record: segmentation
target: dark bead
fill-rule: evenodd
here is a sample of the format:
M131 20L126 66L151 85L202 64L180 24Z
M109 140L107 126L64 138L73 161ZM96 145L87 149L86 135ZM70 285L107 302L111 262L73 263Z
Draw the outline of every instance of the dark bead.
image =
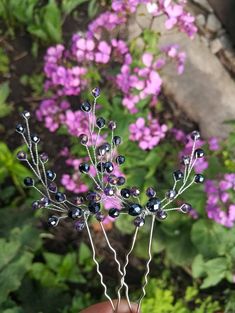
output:
M113 139L113 141L112 141L114 145L118 146L119 145L120 145L122 141L120 136L114 136Z
M200 134L199 131L193 131L191 134L191 139L196 141L197 140L201 139L200 138Z
M81 173L88 173L90 169L90 165L87 163L82 163L79 165L79 169Z
M85 202L85 198L82 196L76 196L76 197L73 202L77 205L79 205Z
M146 205L147 209L151 212L153 213L158 211L160 208L161 204L161 200L158 198L150 198Z
M103 146L105 148L106 152L109 152L111 149L111 147L109 143L104 143Z
M97 212L99 213L96 213L95 218L96 216L97 221L102 222L104 221L105 217L101 212Z
M107 151L106 150L106 146L104 145L102 145L96 149L96 152L98 156L104 156L105 155Z
M203 175L201 174L196 174L194 178L195 183L203 183L205 179Z
M132 196L137 197L140 195L140 190L136 187L132 187L130 191Z
M98 213L100 210L100 203L96 202L93 202L93 201L89 203L88 206L89 211L94 214Z
M46 163L48 160L49 159L47 154L44 152L39 155L41 156L39 156L42 163Z
M205 154L203 149L196 149L195 152L195 156L196 158L200 158L204 157Z
M104 188L104 194L107 196L113 196L115 193L114 187L113 189L111 186L108 186Z
M96 98L100 96L100 89L97 87L93 89L91 93L92 93L92 95Z
M180 210L184 213L188 213L192 210L192 206L190 204L186 203L184 203L180 208Z
M32 209L35 210L41 208L40 201L36 200L37 201L33 201L32 204Z
M82 111L87 113L88 112L92 111L91 110L91 103L90 105L89 101L86 101L82 103L80 108L81 108Z
M117 185L118 179L119 178L114 175L110 175L109 177L108 175L108 182L112 185Z
M176 197L177 193L177 191L173 189L169 190L166 192L166 197L171 200L172 200Z
M79 137L80 142L82 145L86 145L88 142L88 136L85 134L81 134Z
M126 181L125 177L121 176L119 178L118 176L117 185L120 186L124 185Z
M31 141L36 144L39 143L40 139L38 136L39 135L33 134L31 137Z
M109 173L113 172L114 168L113 164L111 163L113 162L108 162L110 161L106 162L105 163L105 169L107 173Z
M26 161L27 159L27 154L23 151L19 151L17 154L17 159L21 161Z
M55 200L58 202L63 202L67 199L66 198L65 194L61 193L62 192L57 192L55 195Z
M50 205L50 201L48 197L42 197L40 200L40 205L43 207L48 207L46 206Z
M189 165L190 161L190 157L188 156L183 156L181 162L181 163L185 165Z
M115 218L116 218L120 215L120 211L119 210L115 208L111 208L108 213L110 217Z
M145 222L145 218L143 217L137 216L139 217L136 217L134 221L134 225L137 227L141 227L144 226Z
M57 186L54 182L50 182L48 185L48 190L53 193L56 193L57 191Z
M28 177L24 178L24 185L28 187L30 187L34 186L34 181L31 177Z
M146 193L147 197L152 198L156 196L156 192L152 187L148 187L146 191Z
M176 181L179 181L183 179L184 175L182 171L178 170L177 170L173 172L173 176Z
M161 220L165 220L166 219L168 215L167 214L164 210L158 210L156 213L156 215L157 219Z
M105 172L105 163L103 162L99 162L97 165L97 170L100 172Z
M51 216L50 218L49 216L48 222L49 226L50 226L54 227L58 225L59 219L57 216Z
M82 216L82 209L78 208L74 208L68 212L68 216L73 219L75 219L73 220L77 219Z
M77 231L82 231L83 230L85 226L85 222L84 219L79 219L79 220L75 222L74 226Z
M135 203L131 203L133 204L130 204L128 210L128 214L132 216L137 216L141 214L143 210L143 207L139 204Z
M21 124L17 124L16 127L16 131L21 134L23 134L25 130L24 126Z
M30 117L30 112L28 111L24 111L23 110L22 115L24 118L29 119Z
M96 120L96 126L101 129L102 128L105 126L105 119L102 117L98 117Z
M51 181L55 180L56 176L56 173L55 172L51 170L47 170L46 173L47 179Z
M97 192L91 191L87 194L86 198L88 201L92 201L97 202L101 200L101 197Z
M116 163L120 165L124 163L125 161L125 156L121 155L120 155L116 157Z
M122 197L127 199L128 198L129 198L131 194L129 189L128 188L124 188L120 190L122 191L120 192Z
M116 129L117 125L115 121L110 121L108 125L109 129L113 130Z

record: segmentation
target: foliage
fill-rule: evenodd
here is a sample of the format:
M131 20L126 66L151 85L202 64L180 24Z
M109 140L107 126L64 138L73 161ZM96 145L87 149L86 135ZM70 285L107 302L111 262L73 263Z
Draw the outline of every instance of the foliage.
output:
M10 89L9 84L8 82L5 82L0 85L0 118L2 118L10 114L12 110L12 105L6 102L8 97L10 93Z

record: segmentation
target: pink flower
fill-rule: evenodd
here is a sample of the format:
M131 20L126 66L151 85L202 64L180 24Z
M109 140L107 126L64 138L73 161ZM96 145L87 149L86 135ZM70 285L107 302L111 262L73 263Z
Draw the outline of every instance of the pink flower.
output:
M220 148L218 140L216 137L211 137L209 140L209 149L212 151L218 151Z
M95 58L96 62L101 63L108 63L110 59L111 49L111 48L105 41L101 41L98 46L98 52L95 53Z

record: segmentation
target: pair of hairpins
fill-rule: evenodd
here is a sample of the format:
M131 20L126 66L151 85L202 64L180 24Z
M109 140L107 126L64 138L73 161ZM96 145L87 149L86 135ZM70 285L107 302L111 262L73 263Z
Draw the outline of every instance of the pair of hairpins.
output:
M114 121L106 122L103 117L96 117L96 107L100 92L99 88L94 88L91 93L93 97L93 103L86 101L81 104L80 108L87 117L87 133L80 134L79 139L81 145L86 149L88 162L84 162L79 165L80 174L90 178L93 185L92 190L82 195L76 196L75 200L69 200L64 193L59 191L55 182L56 174L53 170L45 168L49 157L46 153L39 151L39 136L31 132L29 124L30 112L24 111L22 115L25 123L16 125L16 130L22 137L29 152L19 151L17 155L18 160L25 162L34 174L34 178L28 176L24 180L25 186L35 188L40 195L40 199L34 201L31 206L35 209L45 208L54 213L48 217L49 226L56 227L61 219L67 219L74 222L75 229L82 231L85 227L87 231L97 272L100 277L100 282L104 289L104 295L109 300L114 312L118 310L121 299L123 287L125 290L125 296L130 310L132 310L128 285L125 280L130 256L136 244L139 229L144 226L146 219L151 218L148 247L148 257L141 294L137 302L138 306L137 313L139 312L145 295L152 257L152 246L154 226L156 220L162 221L166 219L169 212L174 211L189 213L192 208L189 203L184 203L177 208L172 205L176 198L194 184L203 183L205 177L201 174L191 174L198 159L204 157L204 151L196 148L196 143L200 136L199 131L194 131L190 134L193 141L191 154L182 157L183 170L179 169L173 172L173 186L166 193L163 199L159 198L154 188L150 187L145 191L148 198L147 203L141 203L140 196L140 189L136 187L122 187L127 184L125 177L114 175L113 172L125 162L125 155L118 155L118 147L122 142L122 138L115 134L118 124ZM89 222L90 217L95 217L99 223L106 242L117 265L120 278L120 284L117 290L117 303L116 306L108 293L108 288L104 281L97 258L95 246L90 229ZM103 223L107 216L117 218L124 213L133 217L133 221L135 228L130 248L126 256L123 266L118 258L118 254L111 244ZM104 209L104 203L107 198L114 205L108 211ZM109 137L102 134L105 130L109 130Z

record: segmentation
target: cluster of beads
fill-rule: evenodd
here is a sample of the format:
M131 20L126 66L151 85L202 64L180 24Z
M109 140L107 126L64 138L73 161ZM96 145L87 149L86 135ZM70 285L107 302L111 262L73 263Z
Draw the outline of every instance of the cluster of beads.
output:
M193 147L190 155L183 156L182 163L183 168L173 171L173 186L165 193L165 197L161 199L153 187L147 188L146 193L148 199L146 203L141 204L140 197L140 190L136 187L129 187L125 186L126 180L124 176L119 176L114 174L118 168L124 164L126 159L124 155L119 155L117 151L118 146L122 143L122 138L114 134L117 128L117 123L114 121L107 122L103 117L96 117L96 106L100 93L99 87L92 90L92 95L94 99L93 103L87 100L80 105L80 109L87 114L89 130L87 134L80 134L79 139L80 144L86 149L89 162L84 162L79 165L79 170L82 175L89 176L93 184L92 190L82 196L77 196L74 201L69 201L64 193L59 190L55 182L56 174L52 169L46 169L46 164L48 161L48 157L46 153L38 151L38 145L40 138L35 134L31 134L29 124L30 113L26 111L22 113L25 124L17 124L16 131L21 134L28 149L29 155L23 151L17 152L17 158L21 161L26 162L34 174L35 178L27 177L24 180L25 186L34 188L41 194L42 198L33 202L32 206L34 209L46 207L47 209L62 213L59 215L53 215L49 217L48 222L50 226L57 226L61 219L68 218L75 221L75 226L77 230L82 230L85 226L86 219L91 215L95 216L99 222L103 222L107 215L103 207L104 198L114 199L113 203L118 203L120 204L109 209L108 215L113 218L118 218L120 214L128 214L134 217L134 225L141 228L145 223L146 216L155 216L157 220L161 221L167 219L168 211L177 210L183 213L188 213L191 209L191 204L185 203L176 208L168 208L176 198L194 183L203 183L204 179L203 175L197 173L191 180L191 174L198 159L204 157L204 151L201 149L195 149L197 140L201 137L198 131L192 132L191 137L193 141ZM106 129L110 134L102 137L101 132ZM36 187L39 182L40 187Z

